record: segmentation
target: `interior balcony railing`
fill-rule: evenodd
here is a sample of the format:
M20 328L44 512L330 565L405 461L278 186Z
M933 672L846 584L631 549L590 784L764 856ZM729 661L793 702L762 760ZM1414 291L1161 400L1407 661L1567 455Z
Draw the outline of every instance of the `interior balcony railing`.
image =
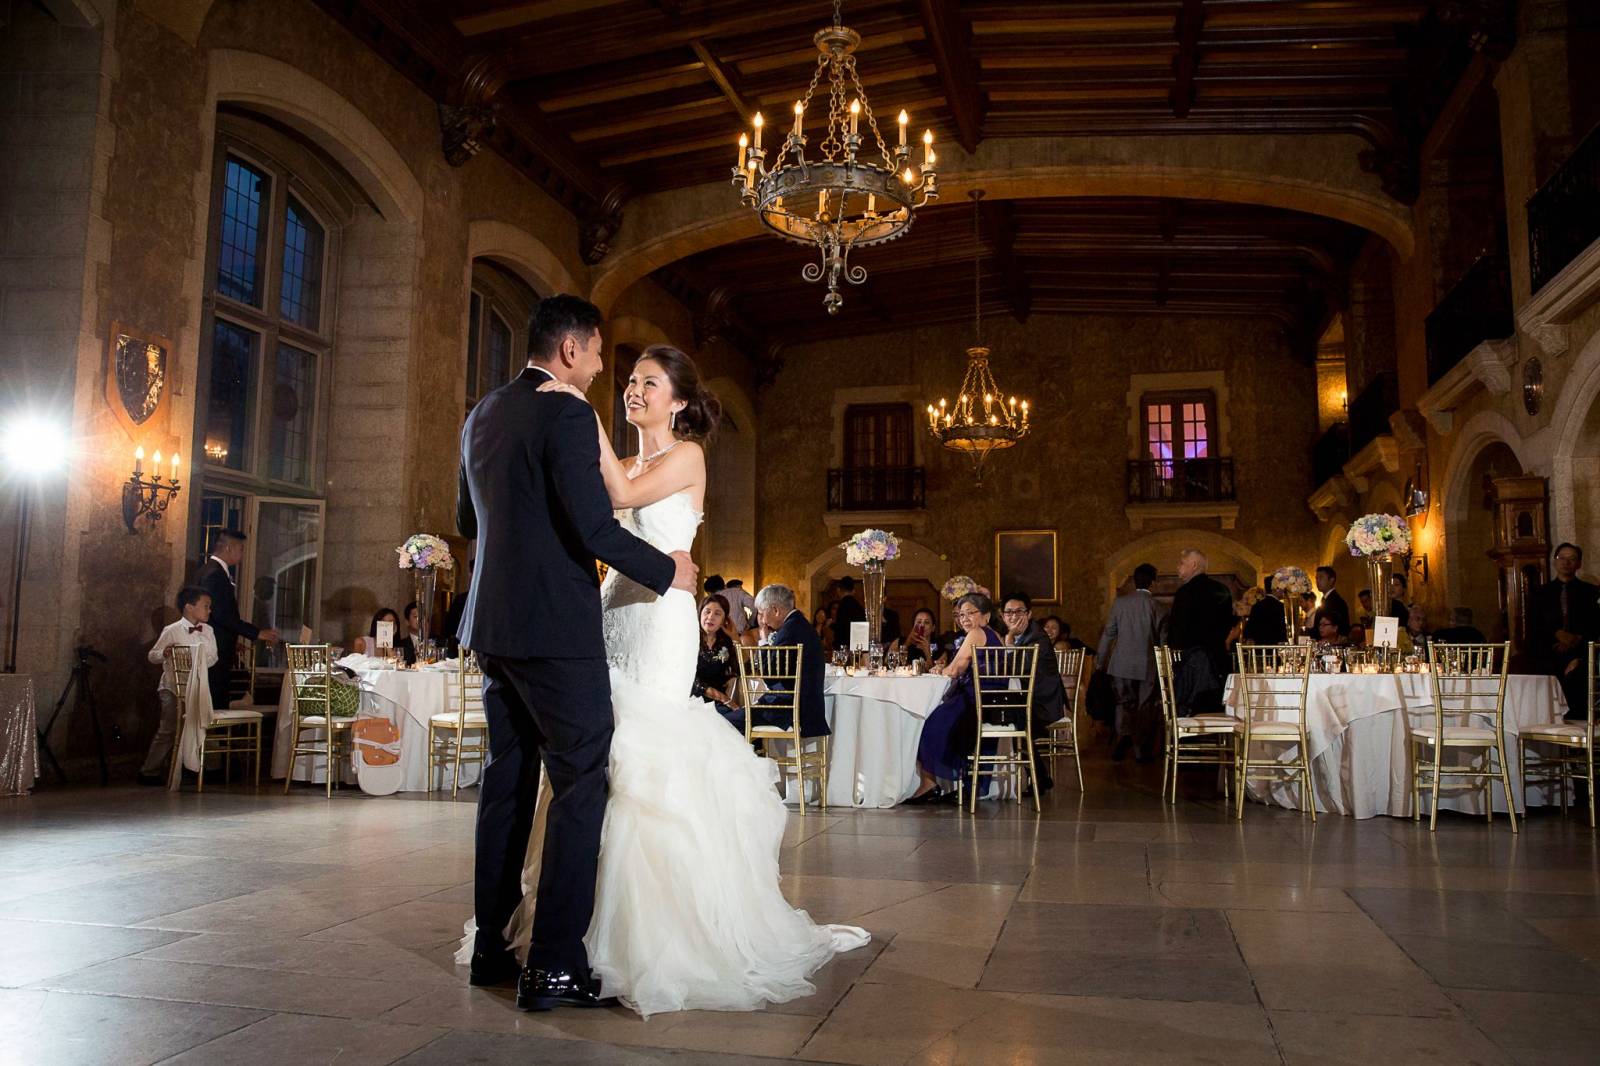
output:
M1495 251L1480 257L1426 318L1425 326L1429 386L1435 384L1470 352L1486 340L1501 340L1514 336L1515 324L1508 262L1503 252Z
M1583 140L1572 154L1527 203L1531 279L1533 291L1537 292L1600 237L1600 126Z
M1378 437L1390 432L1390 416L1399 409L1397 379L1395 373L1383 373L1376 376L1349 404L1350 451L1353 456Z
M918 510L925 507L925 476L923 467L860 467L828 470L828 511Z
M1127 465L1127 502L1132 503L1189 503L1231 501L1236 500L1233 459L1229 458L1165 459L1129 461Z
M1349 430L1346 423L1340 422L1329 427L1313 446L1313 471L1316 485L1321 485L1341 473L1344 466L1351 458Z

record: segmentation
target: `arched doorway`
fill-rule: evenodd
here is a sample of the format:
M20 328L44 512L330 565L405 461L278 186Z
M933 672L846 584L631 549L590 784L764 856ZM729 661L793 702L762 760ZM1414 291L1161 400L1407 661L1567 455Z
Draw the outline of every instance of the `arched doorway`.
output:
M1512 448L1505 441L1489 440L1482 447L1454 482L1455 487L1446 503L1446 543L1449 560L1449 589L1452 600L1445 608L1465 607L1472 610L1474 623L1492 640L1506 639L1507 627L1499 587L1498 569L1488 555L1494 544L1495 526L1494 479L1523 474L1523 466ZM1449 615L1435 621L1447 625Z

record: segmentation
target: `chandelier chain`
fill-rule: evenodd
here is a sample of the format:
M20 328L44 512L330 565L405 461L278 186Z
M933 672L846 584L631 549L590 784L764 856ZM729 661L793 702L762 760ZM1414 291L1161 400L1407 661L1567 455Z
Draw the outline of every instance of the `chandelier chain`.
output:
M975 339L981 345L982 336L981 315L981 268L980 264L981 250L980 199L982 194L980 190L974 190L972 197L974 208L974 291Z

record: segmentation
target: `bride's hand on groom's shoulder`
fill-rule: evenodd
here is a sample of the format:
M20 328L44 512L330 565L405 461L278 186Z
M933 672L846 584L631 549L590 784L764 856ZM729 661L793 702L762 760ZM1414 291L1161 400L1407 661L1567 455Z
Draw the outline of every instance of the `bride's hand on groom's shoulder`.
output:
M546 392L561 392L566 393L588 404L588 399L583 391L570 384L554 380L550 380L540 385L537 391Z

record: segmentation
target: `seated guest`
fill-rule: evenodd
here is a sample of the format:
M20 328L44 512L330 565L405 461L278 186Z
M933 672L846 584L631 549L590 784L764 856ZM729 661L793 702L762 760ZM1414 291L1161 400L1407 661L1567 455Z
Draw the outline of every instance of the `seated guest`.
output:
M728 605L722 594L712 594L703 600L700 609L700 644L695 677L691 687L691 695L718 705L736 706L735 689L738 678L738 666L733 638L727 632Z
M1086 643L1073 635L1072 627L1070 623L1063 621L1060 624L1060 636L1055 643L1058 650L1067 650L1078 649L1089 650Z
M900 615L885 602L882 608L879 640L881 647L888 648L901 640L902 634Z
M1283 602L1272 593L1270 576L1258 600L1250 606L1241 637L1246 643L1258 645L1280 645L1288 642L1288 634Z
M1368 644L1368 632L1365 626L1355 622L1351 627L1349 637L1349 644L1353 647L1366 647Z
M1374 616L1374 611L1372 593L1371 589L1361 589L1358 593L1358 600L1360 607L1360 614L1358 620L1362 626L1369 630L1371 629Z
M1333 647L1342 647L1349 645L1349 629L1342 624L1342 619L1336 612L1320 609L1316 613L1313 623L1314 639L1319 645Z
M819 634L819 638L825 648L833 648L832 630L830 619L830 611L826 608L819 608L814 614L812 624Z
M1040 622L1041 627L1050 641L1053 649L1058 650L1065 650L1069 647L1062 636L1065 624L1059 616L1051 614L1044 617Z
M164 770L177 737L179 707L174 671L165 659L166 649L175 646L187 646L193 649L193 672L191 684L196 684L217 661L219 656L215 632L208 624L212 597L199 586L186 586L178 593L177 604L181 618L166 626L148 653L148 661L163 666L158 692L160 716L157 730L138 776L139 784L160 785L166 782Z
M907 664L925 660L931 667L939 665L947 659L948 653L946 646L940 644L936 632L937 620L933 612L926 608L919 608L913 617L912 628L904 642Z
M421 609L419 603L415 601L407 604L404 613L405 625L402 629L406 644L409 648L407 663L414 663L417 649L421 639ZM401 646L400 634L397 634L396 643L397 648Z
M853 596L856 581L851 577L846 575L837 582L842 595L835 605L836 611L833 624L834 636L833 647L837 649L848 649L850 645L852 623L866 621L865 611L860 601Z
M466 562L466 578L461 587L455 590L445 617L443 634L446 639L446 650L448 658L456 658L459 654L459 644L458 633L465 608L475 561L470 557Z
M975 648L1000 644L1000 635L989 625L994 606L986 595L974 592L958 598L955 604L955 618L963 633L954 657L942 672L952 680L942 701L927 717L918 746L919 789L904 802L915 805L954 801L956 792L943 790L939 780L958 781L973 750L976 731L976 700L971 665Z
M1390 615L1396 618L1400 629L1409 629L1410 608L1404 600L1407 593L1407 580L1403 574L1396 572L1391 575L1391 592Z
M794 592L785 586L774 584L763 587L755 597L756 622L762 632L771 634L761 642L771 646L801 646L800 720L802 737L827 736L830 732L825 713L824 687L826 654L815 630L802 612L796 609ZM791 724L787 710L765 706L778 702L778 697L768 695L756 699L751 708L752 726L774 726L789 728ZM719 711L731 725L742 733L745 728L745 709L737 707L724 707ZM748 640L758 629L752 625L743 636Z
M1006 629L1004 641L1008 646L1037 648L1033 691L1030 709L1031 731L1036 740L1047 737L1050 723L1060 720L1065 715L1065 693L1054 648L1040 625L1032 619L1031 600L1025 593L1017 592L1003 601L1002 616ZM1054 786L1046 764L1041 762L1038 768L1038 782L1042 795Z
M415 665L415 644L403 632L396 611L390 608L380 608L372 617L367 636L356 638L355 649L358 653L373 656L379 654L376 642L378 623L385 621L393 622L393 646L395 651L401 655L407 665Z
M1481 644L1487 642L1486 636L1473 624L1473 610L1469 607L1458 607L1453 610L1451 626L1437 630L1433 636L1437 642L1451 644Z
M1569 720L1587 719L1587 643L1600 638L1600 588L1578 576L1583 557L1582 549L1575 544L1561 543L1553 554L1553 578L1530 594L1528 613L1528 651L1538 671L1556 677L1567 700Z

